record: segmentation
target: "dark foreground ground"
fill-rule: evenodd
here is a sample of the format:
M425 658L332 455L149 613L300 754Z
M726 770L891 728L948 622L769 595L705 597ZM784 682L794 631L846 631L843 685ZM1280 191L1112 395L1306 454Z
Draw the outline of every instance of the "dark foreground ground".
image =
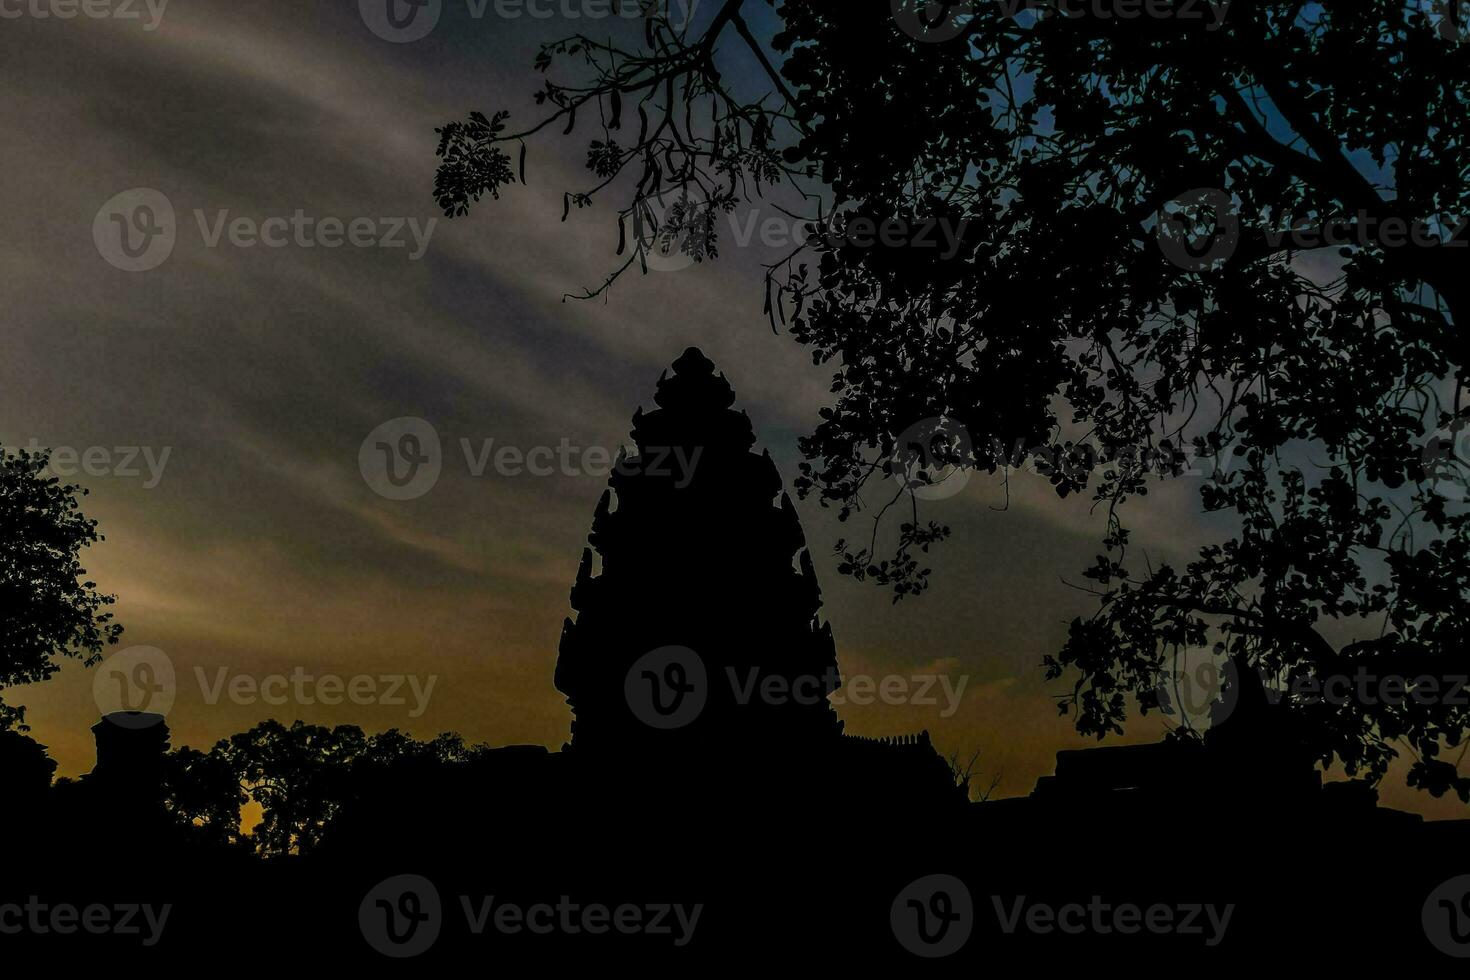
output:
M431 969L674 966L806 967L932 970L1095 966L1128 975L1207 975L1222 967L1419 968L1432 977L1460 969L1470 943L1470 870L1470 823L1432 824L1378 807L1360 787L1264 786L1241 798L1191 785L1108 787L1095 770L1127 771L1130 757L1074 756L1029 799L970 805L943 791L926 796L867 758L867 783L828 760L826 775L814 779L813 760L657 769L525 750L462 767L396 774L343 813L317 854L271 862L205 845L98 797L95 809L79 814L7 814L7 854L0 883L0 955L198 970L291 971L357 964Z

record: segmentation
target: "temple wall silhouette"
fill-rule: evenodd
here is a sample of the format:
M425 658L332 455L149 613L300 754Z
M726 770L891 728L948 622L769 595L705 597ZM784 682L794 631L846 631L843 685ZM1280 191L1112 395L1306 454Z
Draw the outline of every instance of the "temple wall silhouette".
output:
M242 921L259 935L362 949L350 911L385 874L422 873L450 896L489 889L530 902L568 894L709 902L706 949L788 948L823 954L839 939L867 955L901 952L887 942L889 902L911 881L940 872L959 876L989 894L1082 901L1100 892L1145 903L1162 897L1239 902L1241 934L1270 938L1286 919L1304 936L1360 931L1396 943L1423 942L1416 908L1402 897L1427 894L1470 849L1470 820L1433 823L1380 806L1365 782L1325 782L1285 705L1270 703L1252 672L1236 663L1227 681L1233 710L1197 738L1059 752L1055 768L1024 798L977 802L926 731L873 738L847 734L828 698L841 684L833 631L820 619L821 593L797 514L726 380L699 351L690 348L658 384L656 411L634 415L635 453L623 458L597 508L570 598L575 615L563 628L554 680L575 714L564 746L503 746L452 759L413 754L345 775L312 853L259 857L244 847L204 841L168 810L170 732L162 717L120 712L96 723L97 765L82 778L51 782L54 766L34 740L0 732L0 761L23 806L0 809L10 839L83 841L89 846L41 853L13 879L91 900L103 883L121 897L160 896L182 903L183 948L205 955L236 939ZM991 941L1031 944L1038 957L1054 957L1054 937L990 937L970 944L980 957ZM661 684L699 709L662 715L650 707ZM790 691L809 679L810 698L763 696L761 679Z

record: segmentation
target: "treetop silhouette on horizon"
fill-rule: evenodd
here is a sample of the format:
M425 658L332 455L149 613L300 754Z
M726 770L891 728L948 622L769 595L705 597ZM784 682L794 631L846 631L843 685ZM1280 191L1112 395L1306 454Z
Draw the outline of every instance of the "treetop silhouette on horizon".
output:
M45 680L60 670L60 657L76 658L89 667L100 661L103 646L116 643L123 629L106 609L116 601L114 596L99 593L80 562L81 550L104 538L96 532L97 523L82 512L80 499L88 490L47 475L49 453L0 447L0 732L14 728L26 732L25 708L3 703L3 690L12 686Z
M587 297L602 295L624 272L674 248L699 261L719 257L719 216L743 207L786 208L778 193L804 203L812 235L765 272L766 313L833 370L832 401L807 439L798 490L841 512L876 514L868 545L839 544L844 572L910 596L927 587L923 555L950 530L920 515L916 488L884 479L906 465L900 435L922 419L947 418L971 438L929 446L933 465L1005 472L1029 461L1063 497L1088 491L1109 518L1103 553L1085 573L1100 601L1046 668L1074 684L1058 701L1084 734L1119 732L1130 711L1164 708L1181 650L1211 644L1282 685L1357 669L1444 680L1464 667L1470 544L1464 460L1452 450L1470 413L1463 403L1464 342L1454 330L1470 313L1463 217L1470 212L1470 49L1465 2L1232 3L1215 17L1187 17L1182 3L1148 5L1168 15L1100 18L1078 5L860 0L838 4L725 0L691 27L651 2L639 36L620 40L574 35L540 49L542 118L514 130L505 111L442 127L435 197L451 217L525 179L528 139L551 126L588 140L589 186L566 193L564 212L614 201L620 266ZM1318 759L1379 780L1399 745L1411 752L1410 784L1470 800L1470 781L1443 752L1464 747L1470 709L1444 704L1302 704ZM1205 466L1202 511L1235 517L1236 530L1181 568L1131 553L1120 505L1193 462ZM960 234L945 254L897 236L854 236L853 227L911 229L940 220ZM904 513L896 534L879 543L878 525L894 506Z

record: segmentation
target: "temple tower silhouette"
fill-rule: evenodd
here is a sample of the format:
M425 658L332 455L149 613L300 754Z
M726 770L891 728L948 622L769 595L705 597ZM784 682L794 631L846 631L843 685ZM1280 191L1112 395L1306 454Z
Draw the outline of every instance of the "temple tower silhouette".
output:
M821 749L839 742L842 727L827 698L840 684L831 629L817 617L822 598L797 515L769 453L754 453L755 437L749 417L732 409L736 394L701 351L690 347L658 381L655 411L633 415L634 455L621 454L598 507L570 600L577 619L566 619L554 681L574 711L570 748L575 754L661 751L748 752L768 747Z
M135 711L120 711L105 715L92 728L96 746L96 763L93 770L85 777L91 789L107 797L111 807L120 807L135 817L143 818L161 809L164 796L165 767L170 745L170 732L162 715Z

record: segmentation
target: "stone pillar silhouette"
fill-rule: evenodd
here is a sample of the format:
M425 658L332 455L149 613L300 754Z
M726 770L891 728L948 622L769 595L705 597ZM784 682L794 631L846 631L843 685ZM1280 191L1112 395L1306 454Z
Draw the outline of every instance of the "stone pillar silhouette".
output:
M47 754L46 747L18 731L0 731L0 777L7 798L24 802L34 800L44 795L50 787L57 765Z
M580 753L668 750L700 754L753 751L763 746L797 749L829 745L840 737L841 725L827 699L840 684L831 627L819 621L820 592L799 520L769 454L752 452L756 440L747 414L732 410L735 393L700 350L690 347L658 381L654 411L633 416L636 456L621 456L598 507L570 601L578 616L564 625L555 680L574 710L571 750ZM602 564L594 575L594 549Z
M169 730L162 715L125 711L106 715L92 727L97 749L96 764L87 779L92 788L105 796L109 804L125 811L125 815L142 819L149 817L162 806L164 794L164 776L165 758L169 749Z
M46 747L17 731L0 729L0 804L0 831L19 840L26 839L23 835L50 822L52 795L52 780L58 764L47 755ZM50 833L53 828L47 827L45 832Z

